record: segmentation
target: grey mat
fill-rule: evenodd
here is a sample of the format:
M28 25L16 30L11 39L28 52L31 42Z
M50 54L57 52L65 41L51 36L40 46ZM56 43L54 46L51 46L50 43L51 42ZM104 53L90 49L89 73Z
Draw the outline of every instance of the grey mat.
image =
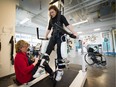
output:
M65 69L64 72L64 76L63 74L62 80L56 83L56 87L69 87L72 82L77 75L79 70L81 69L81 66L74 64L70 64L69 69ZM53 87L53 81L48 77L47 77L42 80L38 82L32 86L30 87Z

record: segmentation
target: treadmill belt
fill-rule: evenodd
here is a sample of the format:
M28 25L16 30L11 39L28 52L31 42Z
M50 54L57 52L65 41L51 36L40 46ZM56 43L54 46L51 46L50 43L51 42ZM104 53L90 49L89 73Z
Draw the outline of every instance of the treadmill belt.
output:
M69 69L65 69L64 72L64 74L61 81L57 82L55 87L69 87L70 85L73 81L77 75L79 71L81 68L81 66L76 64L70 64L69 67ZM47 77L42 80L38 82L32 86L30 87L53 87L53 80L50 79L49 76Z

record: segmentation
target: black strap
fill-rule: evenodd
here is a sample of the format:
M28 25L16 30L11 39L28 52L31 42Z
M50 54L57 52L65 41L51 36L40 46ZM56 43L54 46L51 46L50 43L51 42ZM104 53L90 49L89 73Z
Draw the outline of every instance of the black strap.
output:
M0 52L1 50L1 41L0 43Z
M61 15L61 11L59 11L57 17L57 23L60 24Z
M60 24L61 15L61 11L59 11L57 15L57 22L60 26L61 22ZM54 29L54 24L52 18L50 19L50 23Z
M60 24L55 23L54 26L57 26L60 31L68 35L72 38L76 38L76 36L70 33L64 29L60 26L58 25Z
M14 50L14 45L13 36L12 36L9 42L11 45L11 52L10 57L11 55L10 61L11 59L11 64L14 65L14 56L13 58Z
M36 29L37 33L37 37L39 40L39 28L38 27Z

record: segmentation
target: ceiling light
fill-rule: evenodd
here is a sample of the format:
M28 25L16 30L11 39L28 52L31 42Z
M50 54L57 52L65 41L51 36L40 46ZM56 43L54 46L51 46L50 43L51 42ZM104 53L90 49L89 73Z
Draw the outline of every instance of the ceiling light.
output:
M64 5L63 0L62 1L60 0L54 0L48 4L53 5L54 5L59 8L61 8L61 6L64 7Z
M88 20L84 20L86 21L83 21L72 24L73 26L77 25L88 22Z
M58 7L58 1L53 4L54 5L57 7Z
M58 0L50 0L52 1L48 4L52 5L56 2L58 2Z
M19 23L22 24L23 24L30 20L29 18L26 18Z
M82 32L77 32L77 34L82 34Z
M96 29L94 29L94 31L98 31L102 29L98 28Z

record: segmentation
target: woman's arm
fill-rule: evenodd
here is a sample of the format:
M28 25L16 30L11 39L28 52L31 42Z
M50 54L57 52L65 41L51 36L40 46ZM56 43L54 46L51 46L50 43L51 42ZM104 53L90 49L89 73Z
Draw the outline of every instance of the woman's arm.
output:
M33 70L34 66L35 65L31 64L30 67L27 62L22 58L17 58L16 62L15 60L16 65L16 69L17 67L19 71L23 74L24 74L24 75L29 73Z
M33 65L35 66L38 62L39 58L34 58L34 62Z
M24 56L19 56L15 61L17 67L20 71L23 75L24 73L24 75L29 73L33 71L31 70L33 70L35 65L37 64L38 60L37 58L34 63L30 65L28 65L28 61L27 61L22 57Z
M47 39L50 32L50 30L48 28L45 35L45 39L46 37Z
M71 25L67 25L69 26L65 26L76 36L77 36L77 32L75 32L73 26Z
M75 32L73 26L69 24L66 18L62 15L61 16L62 21L67 28L76 36L77 36L77 32Z

